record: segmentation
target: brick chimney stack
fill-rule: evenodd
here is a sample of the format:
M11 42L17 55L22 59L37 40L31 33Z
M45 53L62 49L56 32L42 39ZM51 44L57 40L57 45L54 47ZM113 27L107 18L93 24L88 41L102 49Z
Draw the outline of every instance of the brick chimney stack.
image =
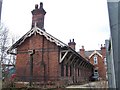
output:
M101 43L101 52L104 58L106 55L106 47L104 43L104 47Z
M43 4L44 3L40 2L40 7L38 9L38 4L35 5L35 8L32 12L31 10L32 14L32 29L36 24L37 27L43 30L44 30L44 19L46 12L43 8Z
M82 48L80 50L80 54L84 59L85 57L85 50L83 45Z
M76 43L74 42L74 38L71 42L71 39L70 42L68 44L71 48L75 50Z

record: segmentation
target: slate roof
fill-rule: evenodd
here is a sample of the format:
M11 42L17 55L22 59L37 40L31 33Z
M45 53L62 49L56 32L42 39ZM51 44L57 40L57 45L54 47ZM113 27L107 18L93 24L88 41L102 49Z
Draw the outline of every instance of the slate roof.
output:
M92 54L95 50L91 50L89 51L85 51L85 56L88 57ZM101 50L96 50L98 52L101 54Z

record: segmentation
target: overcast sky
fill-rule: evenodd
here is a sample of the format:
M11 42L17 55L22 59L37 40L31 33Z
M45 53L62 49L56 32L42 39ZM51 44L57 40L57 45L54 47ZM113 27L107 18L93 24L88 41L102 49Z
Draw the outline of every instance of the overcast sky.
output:
M104 44L106 39L109 39L110 35L109 30L109 21L107 7L107 0L3 0L2 15L2 23L4 23L9 29L11 33L15 35L20 37L24 35L25 33L31 29L32 16L31 12L34 8L36 3L37 4L40 4L40 2L43 2L43 6L47 13L46 12L45 19L45 30L52 35L67 44L69 41L69 40L74 38L74 39L76 43L76 50L78 51L81 47L83 44L86 51L87 50L100 49L101 44Z

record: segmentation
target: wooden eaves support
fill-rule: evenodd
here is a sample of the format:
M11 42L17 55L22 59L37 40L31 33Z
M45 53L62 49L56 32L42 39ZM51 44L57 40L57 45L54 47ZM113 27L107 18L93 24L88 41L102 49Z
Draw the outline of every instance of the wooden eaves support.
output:
M65 63L63 64L68 64L69 65L74 64L75 67L85 66L86 67L93 67L93 65L88 61L81 56L75 51L70 47L63 47L62 49L61 47L60 54L60 63L63 62Z

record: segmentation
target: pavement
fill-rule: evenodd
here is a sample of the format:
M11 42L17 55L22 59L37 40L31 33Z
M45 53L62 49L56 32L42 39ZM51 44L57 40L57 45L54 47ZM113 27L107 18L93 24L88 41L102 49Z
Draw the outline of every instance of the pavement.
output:
M94 82L90 82L86 84L80 85L71 85L65 88L108 88L108 82L106 81L96 81Z

